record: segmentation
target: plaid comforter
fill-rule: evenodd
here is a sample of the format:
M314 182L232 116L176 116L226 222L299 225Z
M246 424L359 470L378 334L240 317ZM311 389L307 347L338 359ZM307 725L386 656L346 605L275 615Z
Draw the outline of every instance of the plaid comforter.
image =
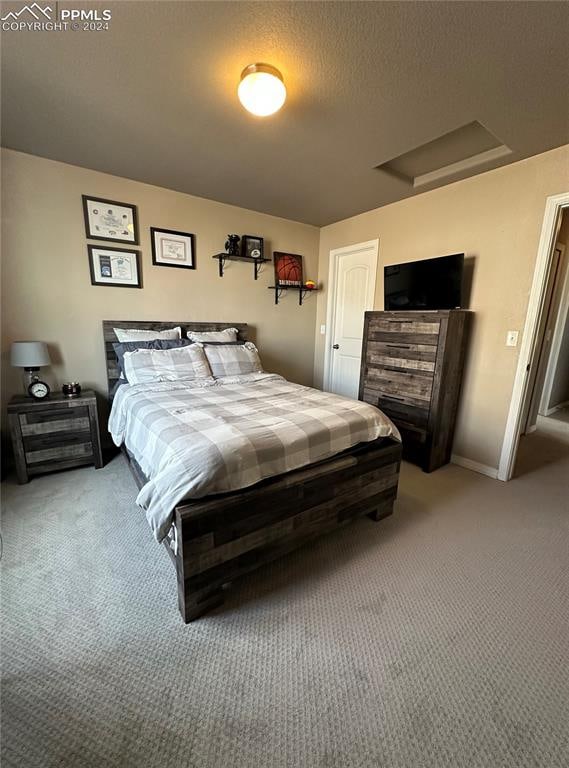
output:
M172 522L174 508L181 500L241 489L268 478L320 461L358 444L384 436L400 440L398 430L381 411L365 403L291 383L276 374L250 374L219 379L214 382L167 382L121 386L115 396L109 422L109 429L116 445L125 444L149 480L137 496L137 503L144 509L156 539L160 542L167 534Z

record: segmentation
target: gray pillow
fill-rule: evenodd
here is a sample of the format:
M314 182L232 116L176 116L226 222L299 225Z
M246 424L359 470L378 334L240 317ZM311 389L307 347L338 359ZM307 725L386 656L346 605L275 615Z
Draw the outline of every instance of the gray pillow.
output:
M179 338L170 340L162 339L155 339L148 341L136 341L117 343L113 343L113 348L117 357L117 363L119 371L119 379L122 383L126 383L126 377L124 371L124 354L139 349L149 349L166 350L174 348L188 346L195 342L186 339Z

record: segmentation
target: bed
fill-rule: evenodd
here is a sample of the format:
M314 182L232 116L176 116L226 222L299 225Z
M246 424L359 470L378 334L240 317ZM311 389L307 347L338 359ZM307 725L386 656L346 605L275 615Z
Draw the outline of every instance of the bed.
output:
M278 465L251 461L237 483L246 482L246 487L232 488L225 475L214 485L203 484L203 479L191 464L181 462L175 475L169 461L168 473L153 473L152 461L139 446L156 438L150 430L147 440L143 420L134 418L134 402L138 412L176 420L173 427L185 418L191 423L202 416L226 426L228 413L245 414L245 420L255 418L260 402L268 404L261 415L272 420L271 399L289 406L294 396L300 406L317 404L327 420L331 401L336 396L292 384L278 376L260 373L253 380L219 381L209 389L191 389L190 385L161 384L150 387L128 385L119 389L110 415L113 437L126 457L140 491L139 498L149 500L147 514L157 540L162 540L176 569L179 611L186 624L223 603L224 587L238 577L362 515L378 521L392 513L397 490L402 445L394 438L364 436L360 441L329 456L316 446L309 458L300 456L301 466L280 473ZM224 323L103 321L109 399L113 401L119 374L113 343L117 341L114 328L160 331L178 325L186 332L218 331L231 326L237 328L240 342L248 340L250 328L244 323ZM356 401L345 401L342 419L348 415L355 423L361 409L371 407ZM176 485L185 483L178 496L191 485L193 497L170 502L171 485ZM240 439L240 422L236 415L231 425L237 433L237 446L246 444ZM259 480L257 463L271 475ZM327 452L344 444L340 439L326 446ZM359 431L350 432L350 441L359 440ZM194 456L203 457L197 441ZM185 447L184 459L194 454ZM148 514L150 509L157 510L155 519Z

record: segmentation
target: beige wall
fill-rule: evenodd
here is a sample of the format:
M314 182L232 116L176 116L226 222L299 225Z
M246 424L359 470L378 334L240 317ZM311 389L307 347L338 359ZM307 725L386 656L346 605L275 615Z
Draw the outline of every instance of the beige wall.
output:
M48 341L54 364L41 372L55 387L70 378L105 393L106 387L101 323L102 319L129 319L249 322L252 326L265 368L304 384L312 384L316 301L310 300L299 308L296 295L285 296L277 308L274 304L274 294L266 288L273 282L271 263L266 264L258 282L254 282L252 265L229 263L223 280L218 277L218 262L210 257L222 250L228 232L263 235L268 256L275 249L304 255L306 277L316 277L319 231L315 227L8 150L2 150L3 214L2 247L2 335L3 403L21 388L20 373L9 366L9 349L12 339L36 339ZM138 209L142 256L143 290L91 286L82 209L82 193L135 204ZM197 267L195 271L152 266L149 226L192 232L196 234Z
M329 250L379 237L379 262L375 307L383 309L383 265L460 252L475 260L469 308L475 313L465 373L454 448L456 454L494 468L498 465L518 357L518 349L504 346L508 329L523 329L546 198L569 190L569 145L520 162L324 227L320 234L319 280L328 285ZM323 383L324 339L319 332L319 325L326 322L326 290L319 293L315 335L315 385Z

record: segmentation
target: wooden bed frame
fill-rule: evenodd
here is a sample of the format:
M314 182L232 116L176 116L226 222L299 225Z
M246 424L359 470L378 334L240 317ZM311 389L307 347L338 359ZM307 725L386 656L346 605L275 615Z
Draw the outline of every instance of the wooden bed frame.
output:
M180 503L174 510L174 527L164 543L176 569L179 611L186 623L223 603L223 586L238 577L298 547L322 534L340 527L357 517L366 515L376 522L392 513L397 491L402 445L384 438L368 443L363 443L328 460L272 478L240 491ZM184 335L187 330L208 331L236 326L241 340L248 339L248 326L241 323L224 323L103 321L109 397L118 377L115 354L112 345L116 340L113 328L133 328L159 330L181 325ZM123 450L139 488L147 481L136 461L123 446Z

